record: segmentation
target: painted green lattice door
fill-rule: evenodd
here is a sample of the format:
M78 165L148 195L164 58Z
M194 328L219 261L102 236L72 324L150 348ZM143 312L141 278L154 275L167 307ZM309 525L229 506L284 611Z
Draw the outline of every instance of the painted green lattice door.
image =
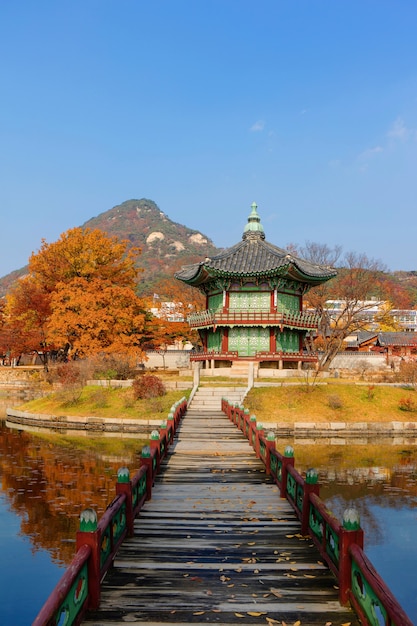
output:
M256 327L238 328L230 328L229 335L229 351L237 351L239 356L254 356L258 351L270 351L269 328Z
M266 292L231 292L229 298L229 308L232 310L241 310L239 311L253 310L258 311L270 309L270 294Z

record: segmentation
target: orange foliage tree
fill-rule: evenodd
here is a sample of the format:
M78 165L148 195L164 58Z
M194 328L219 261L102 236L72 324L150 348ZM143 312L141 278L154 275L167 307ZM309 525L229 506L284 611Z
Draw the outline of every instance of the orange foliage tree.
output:
M128 250L127 243L106 235L100 230L73 228L62 234L57 242L50 244L43 240L40 251L31 255L29 262L29 275L19 282L7 298L6 313L9 328L14 328L19 338L13 347L16 352L24 347L40 351L47 351L53 348L73 358L90 356L99 352L116 353L129 353L142 357L140 345L145 323L145 314L141 301L136 295L137 271L135 264L139 250L134 248ZM30 336L30 342L24 339Z

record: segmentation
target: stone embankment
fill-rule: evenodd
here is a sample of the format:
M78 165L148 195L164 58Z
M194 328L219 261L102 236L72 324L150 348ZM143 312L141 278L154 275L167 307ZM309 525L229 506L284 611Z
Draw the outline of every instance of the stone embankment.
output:
M140 435L149 436L152 429L160 426L160 420L116 418L93 417L39 414L32 413L13 408L6 408L7 425L24 430L38 431L51 430L60 434L75 434L80 435L84 434L109 435L135 436Z

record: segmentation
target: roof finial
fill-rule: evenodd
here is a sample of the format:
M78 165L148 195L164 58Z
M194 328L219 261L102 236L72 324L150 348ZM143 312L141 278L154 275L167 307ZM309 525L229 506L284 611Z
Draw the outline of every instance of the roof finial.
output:
M248 222L245 227L243 237L245 240L249 233L257 233L261 238L265 238L264 230L262 225L260 221L260 218L257 212L257 205L254 201L251 206L252 211L248 218Z

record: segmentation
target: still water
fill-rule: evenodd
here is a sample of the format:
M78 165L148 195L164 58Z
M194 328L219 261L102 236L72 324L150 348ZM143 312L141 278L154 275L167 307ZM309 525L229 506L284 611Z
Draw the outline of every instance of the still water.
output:
M80 442L76 444L54 437L47 438L9 429L0 421L0 625L11 626L29 626L73 556L75 535L80 511L87 506L94 506L100 516L114 495L114 487L118 467L128 465L133 469L138 467L138 450L134 442L114 443L98 440L93 451ZM417 624L417 585L414 573L417 560L417 544L415 540L417 528L417 446L380 444L356 445L344 442L330 442L308 445L284 440L278 447L283 449L286 443L293 443L297 467L301 472L313 466L320 471L321 497L340 519L345 508L353 504L359 509L365 534L365 551L412 620Z

